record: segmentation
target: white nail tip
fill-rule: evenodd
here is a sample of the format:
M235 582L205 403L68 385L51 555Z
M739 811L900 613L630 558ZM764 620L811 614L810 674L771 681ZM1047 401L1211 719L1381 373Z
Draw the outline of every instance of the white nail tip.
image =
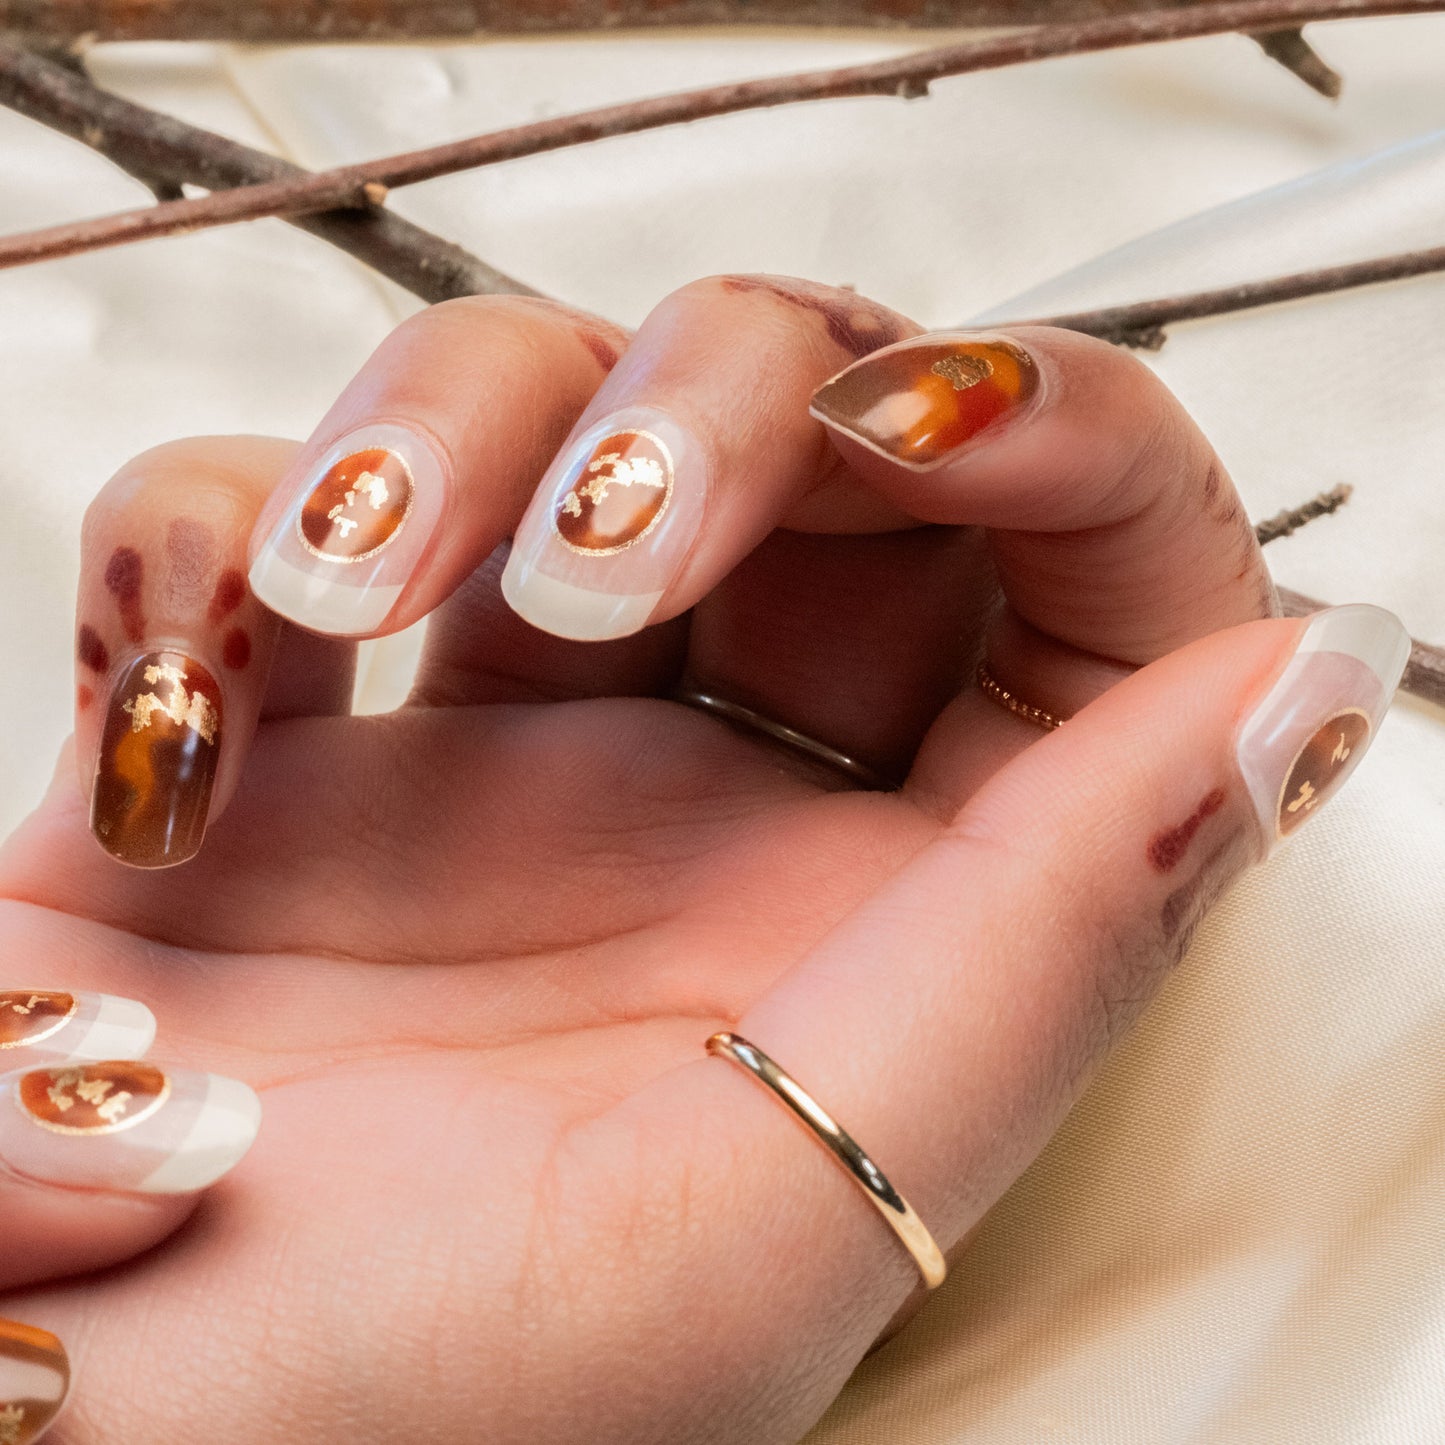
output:
M307 629L330 635L361 635L375 630L385 621L401 593L402 586L370 585L364 588L334 581L324 575L300 569L280 557L270 544L254 562L248 577L251 590L267 608Z
M1313 652L1336 652L1352 656L1372 669L1387 695L1396 689L1410 654L1410 638L1399 618L1387 610L1370 604L1347 604L1322 611L1314 616L1306 628L1296 655Z
M229 1172L245 1156L257 1136L261 1120L261 1102L255 1091L240 1081L211 1074L207 1096L188 1133L171 1156L137 1186L138 1192L170 1194L196 1192L209 1186Z
M111 995L100 995L99 1010L89 1028L65 1049L69 1058L98 1061L116 1058L143 1058L152 1046L156 1033L156 1020L150 1009L138 1001Z
M517 614L534 627L565 639L591 641L609 640L631 635L643 628L663 595L662 591L639 594L616 594L578 587L547 575L525 564L514 551L504 570L500 585L504 598Z

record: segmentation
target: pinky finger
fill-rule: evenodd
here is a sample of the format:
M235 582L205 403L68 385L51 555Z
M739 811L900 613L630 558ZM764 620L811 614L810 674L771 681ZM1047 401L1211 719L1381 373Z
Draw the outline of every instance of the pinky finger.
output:
M39 1328L0 1318L0 1440L7 1445L33 1445L52 1426L68 1395L70 1382L70 1365L66 1349L57 1337Z

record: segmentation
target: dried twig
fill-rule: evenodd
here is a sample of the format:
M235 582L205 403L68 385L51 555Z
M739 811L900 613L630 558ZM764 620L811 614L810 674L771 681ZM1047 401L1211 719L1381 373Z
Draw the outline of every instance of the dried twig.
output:
M889 29L1052 24L1153 7L1124 0L665 0L376 0L103 0L0 0L0 27L32 42L66 45L83 40L198 40L270 43L406 40L707 25L853 26Z
M1412 638L1410 658L1400 685L1403 690L1441 707L1445 707L1445 650ZM1330 605L1281 587L1279 594L1284 613L1288 616L1306 616Z
M1284 510L1255 526L1258 541L1264 545L1295 532L1314 519L1333 513L1347 501L1354 489L1348 484L1339 484L1297 507Z
M13 46L0 44L0 102L91 146L163 196L168 190L179 197L182 182L218 189L310 174L291 163L128 101L94 85L80 69ZM455 245L389 212L348 210L289 218L292 223L335 245L429 302L467 294L539 294Z
M1117 343L1157 350L1163 342L1166 323L1212 316L1361 286L1402 279L1445 270L1445 245L1281 276L1234 286L1082 312L1035 318L1006 323L1052 325L1085 332Z
M1253 33L1252 37L1269 57L1293 72L1323 96L1333 100L1340 95L1343 83L1341 75L1327 64L1312 47L1298 28L1288 28Z
M940 78L1049 58L1221 33L1285 28L1313 20L1428 13L1445 9L1445 0L1221 0L1192 7L1035 28L862 65L741 82L599 108L385 158L38 231L0 241L0 268L138 240L274 215L287 216L373 204L377 186L393 188L524 156L717 115L818 99L874 95L918 98Z

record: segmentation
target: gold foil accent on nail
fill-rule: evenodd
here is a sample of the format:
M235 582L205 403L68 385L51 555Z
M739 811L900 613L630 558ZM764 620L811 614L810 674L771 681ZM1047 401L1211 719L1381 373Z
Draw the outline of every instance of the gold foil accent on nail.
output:
M994 370L993 364L986 357L954 354L935 361L930 368L932 372L946 379L956 391L963 391L982 382L992 375Z
M1338 713L1311 735L1296 755L1283 781L1277 803L1277 836L1283 838L1294 832L1332 792L1350 769L1347 764L1360 750L1369 737L1372 725L1368 714L1356 707Z
M0 1051L33 1045L55 1034L75 1015L79 1001L70 993L56 992L0 991ZM37 1028L32 1026L41 1021L45 1021Z
M18 1107L33 1122L52 1132L73 1135L102 1135L129 1129L155 1114L168 1099L172 1088L169 1077L152 1065L134 1061L111 1061L66 1068L33 1071L22 1078L15 1094Z
M674 483L674 463L667 445L651 431L623 430L602 438L593 448L572 485L559 504L552 523L560 541L572 551L588 557L613 555L639 543L659 524L670 502Z
M412 512L415 490L414 477L404 457L387 448L364 448L350 453L335 462L316 483L297 516L296 529L299 540L308 552L322 560L345 565L371 559L396 539Z
M188 727L200 735L207 744L214 746L218 719L213 704L198 690L189 694L183 684L187 676L186 672L173 665L146 665L143 675L145 681L153 685L162 682L170 684L168 697L163 699L155 692L140 693L122 703L122 710L132 716L132 731L138 733L151 726L156 712L161 713L177 725Z

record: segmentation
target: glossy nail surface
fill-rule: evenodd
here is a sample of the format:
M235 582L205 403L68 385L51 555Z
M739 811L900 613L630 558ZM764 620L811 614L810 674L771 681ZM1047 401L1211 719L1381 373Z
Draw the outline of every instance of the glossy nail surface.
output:
M901 463L925 468L945 460L987 429L1023 411L1039 393L1039 372L1031 356L1015 344L999 340L935 334L890 346L869 355L827 382L815 393L809 410L826 425Z
M389 615L441 525L447 500L445 470L431 444L412 428L381 422L346 435L287 483L289 504L259 551L248 575L252 591L268 608L311 630L330 635L360 635L377 629Z
M178 651L160 650L139 657L121 672L109 698L92 793L91 829L104 848L121 861L139 867L166 867L185 861L199 851L206 827L222 737L223 707L220 687L207 667Z
M701 450L687 432L666 416L645 408L610 415L573 438L547 473L517 533L501 582L503 594L516 612L539 629L577 640L603 640L633 634L645 625L676 574L701 525L707 478Z
M53 1060L98 1060L117 1057L140 1058L149 1050L155 1037L156 1023L150 1009L137 1001L110 995L39 990L0 990L0 1073Z
M1266 846L1272 848L1295 833L1338 789L1361 760L1389 706L1410 653L1409 637L1400 621L1389 611L1369 605L1348 605L1325 610L1311 617L1288 664L1242 724L1238 740L1238 762L1258 815Z
M237 1164L256 1137L261 1111L258 1097L245 1083L215 1075L166 1070L135 1060L113 1060L13 1073L0 1078L0 1165L25 1178L50 1184L146 1193L189 1193L208 1187Z
M0 1318L0 1445L31 1445L52 1425L62 1406L69 1389L70 1369L67 1353L59 1340L50 1332Z

